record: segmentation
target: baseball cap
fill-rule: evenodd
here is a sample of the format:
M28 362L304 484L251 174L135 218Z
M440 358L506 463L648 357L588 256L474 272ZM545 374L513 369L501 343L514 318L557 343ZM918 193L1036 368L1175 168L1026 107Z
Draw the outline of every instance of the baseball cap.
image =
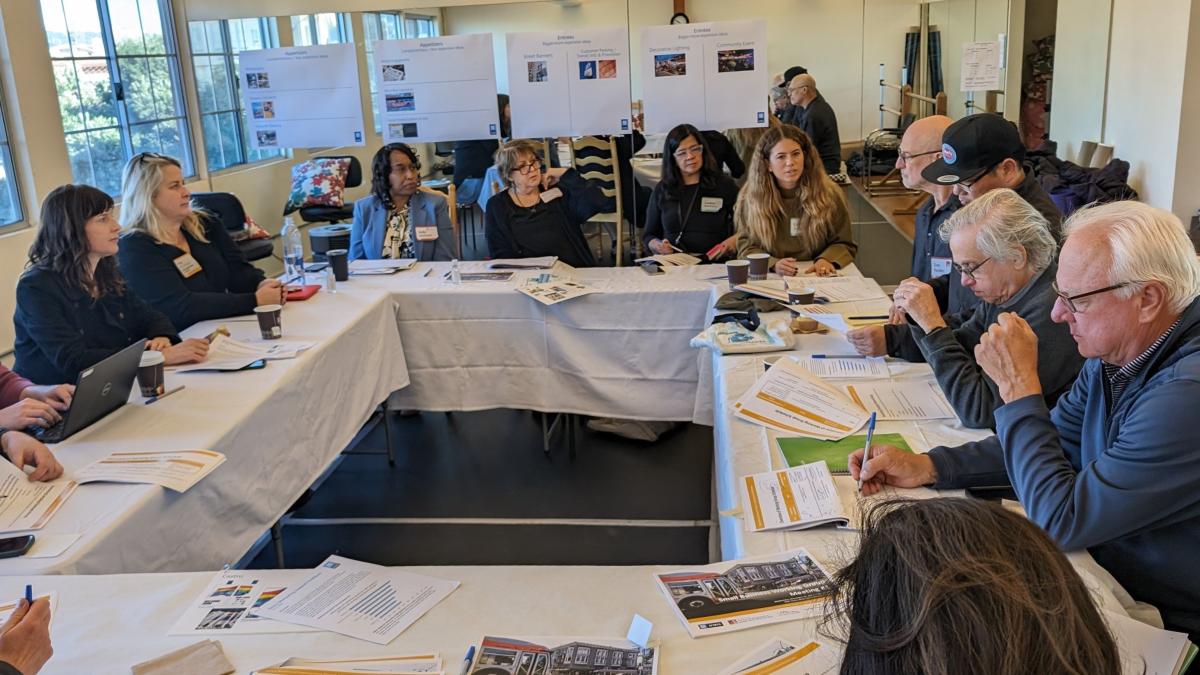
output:
M955 122L945 130L942 137L941 156L922 171L922 177L934 184L948 185L976 179L1007 158L1012 158L1019 162L1024 160L1025 152L1017 127L1012 123L996 113L981 113L965 117Z
M807 74L808 70L802 66L794 66L789 68L784 72L783 81L783 86L786 87L795 76L803 74Z

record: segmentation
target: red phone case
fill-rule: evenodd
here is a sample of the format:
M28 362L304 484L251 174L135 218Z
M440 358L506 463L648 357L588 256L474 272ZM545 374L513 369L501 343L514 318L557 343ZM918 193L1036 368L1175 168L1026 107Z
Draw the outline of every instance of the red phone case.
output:
M293 287L289 286L286 298L289 301L301 301L309 299L319 291L321 287L317 284L310 284L300 287Z

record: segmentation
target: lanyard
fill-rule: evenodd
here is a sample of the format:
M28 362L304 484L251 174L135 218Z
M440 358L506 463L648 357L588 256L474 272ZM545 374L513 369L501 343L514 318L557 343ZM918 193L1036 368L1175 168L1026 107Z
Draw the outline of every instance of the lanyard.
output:
M682 209L682 202L677 204L677 210L680 223L680 228L673 243L678 245L686 229L687 223L694 208L696 201L699 197L701 190L700 186L696 184L696 189L689 204L688 209L685 215Z

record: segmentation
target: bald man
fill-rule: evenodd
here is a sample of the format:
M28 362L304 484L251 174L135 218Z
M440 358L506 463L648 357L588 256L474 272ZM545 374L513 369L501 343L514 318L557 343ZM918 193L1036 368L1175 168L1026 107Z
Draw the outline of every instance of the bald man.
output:
M841 172L841 149L836 114L817 89L815 80L809 72L797 75L790 80L788 87L789 98L797 113L794 119L789 122L800 127L812 140L816 146L826 173L832 176Z

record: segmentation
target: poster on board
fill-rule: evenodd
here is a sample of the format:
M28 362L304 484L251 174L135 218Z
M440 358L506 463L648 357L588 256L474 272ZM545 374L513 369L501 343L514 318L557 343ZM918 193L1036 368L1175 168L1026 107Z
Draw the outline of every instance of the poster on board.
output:
M760 20L645 27L641 31L643 64L643 97L645 109L645 132L662 133L681 123L690 123L701 129L721 129L766 126L769 79L766 58L766 23Z
M357 60L353 43L243 51L240 55L240 84L249 139L254 149L298 148L363 145L365 141Z
M627 32L625 27L554 32L512 33L507 34L507 55L514 138L534 138L629 133L631 121L630 81Z
M500 139L494 59L491 33L380 41L374 43L374 64L383 139L385 143L398 142L406 143L490 139Z
M1000 43L995 41L965 42L962 47L960 86L961 91L986 91L1002 89L1000 62L1001 57Z

